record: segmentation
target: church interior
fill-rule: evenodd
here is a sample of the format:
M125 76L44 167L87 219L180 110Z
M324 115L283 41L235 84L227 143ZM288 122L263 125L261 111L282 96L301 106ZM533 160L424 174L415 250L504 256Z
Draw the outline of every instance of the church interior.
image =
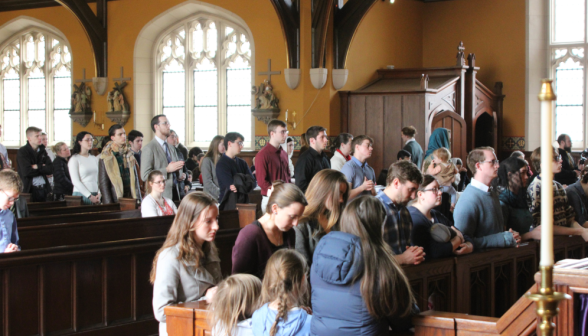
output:
M254 158L270 141L269 120L283 120L294 143L293 162L297 163L308 127L321 125L331 143L340 133L365 134L373 138L373 153L367 161L377 175L394 163L405 142L401 130L408 125L416 128L416 141L425 149L435 128L447 128L451 135L450 153L465 163L469 152L482 145L493 148L500 162L519 150L530 160L532 152L542 144L540 92L543 78L556 78L557 111L553 116L553 139L566 132L573 143L571 155L576 161L587 146L585 50L586 46L586 0L567 0L584 13L569 20L584 20L581 42L554 38L554 6L564 0L1 0L0 5L0 105L1 143L8 148L8 162L17 163L17 150L26 144L30 125L46 131L49 145L63 142L72 148L80 131L93 135L92 152L98 156L113 125L121 124L127 135L134 129L143 134L143 147L154 139L152 117L165 114L181 145L207 150L214 136L238 131L244 137L239 157L252 167ZM65 197L65 202L29 203L30 218L17 219L22 252L0 255L0 335L156 335L159 327L152 306L153 286L149 281L154 256L164 241L175 216L142 218L136 200L121 198L119 203L96 205L90 211L77 196ZM530 240L513 248L497 249L402 266L420 312L412 319L414 335L539 335L536 303L524 294L540 290L540 240ZM556 264L553 274L554 289L568 296L553 319L555 335L584 335L588 330L579 314L585 314L588 290L588 244L579 236L556 236L552 241ZM241 229L259 217L262 194L250 195L249 202L218 214L220 228L215 239L223 276L230 276L232 248ZM168 335L212 335L205 301L177 304L166 308Z

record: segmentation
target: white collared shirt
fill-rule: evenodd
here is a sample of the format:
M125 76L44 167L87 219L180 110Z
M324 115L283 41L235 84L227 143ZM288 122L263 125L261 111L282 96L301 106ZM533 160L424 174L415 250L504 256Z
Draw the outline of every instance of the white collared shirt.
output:
M417 141L413 138L410 139L405 142L405 145L412 141Z
M489 191L489 186L486 185L478 181L474 178L472 178L470 183L471 185L472 186L482 191L487 192Z
M160 145L164 151L164 153L166 153L167 155L165 144L166 142L167 141L163 140L157 136L155 136L155 138Z

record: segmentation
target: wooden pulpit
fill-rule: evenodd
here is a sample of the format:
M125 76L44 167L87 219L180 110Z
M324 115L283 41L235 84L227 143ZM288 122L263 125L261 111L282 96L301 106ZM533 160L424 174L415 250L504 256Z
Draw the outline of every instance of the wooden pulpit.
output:
M211 328L208 323L208 304L204 301L198 301L171 305L164 308L164 312L166 316L167 330L169 336L185 336L189 335L200 336L208 336L212 335Z

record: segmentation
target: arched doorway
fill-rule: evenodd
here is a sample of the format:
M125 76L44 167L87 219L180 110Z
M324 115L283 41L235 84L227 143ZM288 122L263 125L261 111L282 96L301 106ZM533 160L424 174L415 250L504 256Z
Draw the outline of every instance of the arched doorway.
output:
M496 148L497 144L496 137L496 125L494 117L488 113L484 112L478 116L475 122L475 132L474 134L475 138L474 147L478 147L485 146Z

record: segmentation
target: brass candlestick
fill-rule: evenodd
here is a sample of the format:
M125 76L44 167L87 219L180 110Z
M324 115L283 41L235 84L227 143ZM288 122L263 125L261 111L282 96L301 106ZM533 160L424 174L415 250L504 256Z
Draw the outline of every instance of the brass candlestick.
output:
M555 292L553 289L553 266L540 266L541 278L541 287L538 293L532 294L527 292L526 297L536 302L537 306L536 312L541 321L537 329L537 334L543 336L552 336L555 329L555 324L551 321L559 312L558 306L560 301L572 298L567 294L559 292Z

